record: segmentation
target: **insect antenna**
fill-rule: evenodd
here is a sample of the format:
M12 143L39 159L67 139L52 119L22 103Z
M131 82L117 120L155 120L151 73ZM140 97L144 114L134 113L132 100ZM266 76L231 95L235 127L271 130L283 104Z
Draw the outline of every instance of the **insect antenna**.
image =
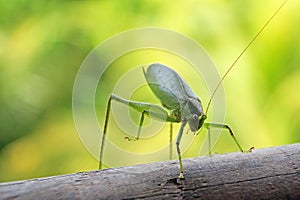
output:
M218 83L215 89L214 89L212 94L210 98L207 106L206 109L205 115L207 116L208 110L211 104L213 98L216 92L223 81L232 69L236 64L238 61L246 51L252 44L263 31L272 20L278 13L285 4L288 1L286 0L280 5L280 6L274 13L267 21L253 38L248 44L242 51L225 73L221 79Z

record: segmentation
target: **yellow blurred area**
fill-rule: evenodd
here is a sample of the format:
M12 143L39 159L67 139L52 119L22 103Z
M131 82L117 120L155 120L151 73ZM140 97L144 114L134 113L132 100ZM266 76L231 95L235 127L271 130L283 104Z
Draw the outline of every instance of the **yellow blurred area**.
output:
M97 165L97 161L90 156L82 145L75 129L74 128L72 118L62 112L63 116L59 116L59 121L57 121L57 116L51 116L39 125L34 132L32 132L29 136L21 138L16 141L9 144L1 151L1 160L6 161L0 163L0 170L6 173L1 173L0 177L2 181L13 180L26 179L34 177L41 177L45 176L76 172L79 169L83 171L96 169Z
M145 0L119 1L113 0L91 1L21 1L1 1L0 6L0 182L34 178L97 169L98 162L86 149L79 137L72 115L72 94L74 81L81 64L91 51L100 43L112 36L126 30L147 27L157 27L170 29L190 37L204 47L219 70L220 75L224 74L243 49L283 1L279 0L255 1L251 0L241 1L213 0L173 1ZM300 92L300 33L300 5L298 0L289 0L279 13L252 45L224 81L226 97L226 123L232 127L241 145L246 149L250 147L261 148L300 142ZM204 110L209 100L209 93L203 81L194 71L184 70L190 65L181 58L162 51L137 51L119 58L111 65L98 86L95 101L95 111L101 126L104 120L107 100L120 76L128 70L149 62L154 59L159 60L163 59L182 76L203 102ZM169 141L169 123L164 126L161 133L141 142L129 142L124 140L125 134L119 129L112 118L109 125L109 138L128 151L138 151L142 153L164 147ZM238 151L227 131L223 131L213 152L218 153ZM159 103L146 84L131 96L131 100ZM194 140L192 146L185 152L184 157L196 157L199 153L199 147L206 133L205 129ZM133 121L138 125L140 113L130 112ZM195 136L183 134L183 141ZM115 158L127 160L135 164L133 158ZM179 128L177 124L174 128L174 139ZM145 127L152 121L145 118ZM112 104L116 108L121 108L116 104ZM100 143L99 138L93 139Z

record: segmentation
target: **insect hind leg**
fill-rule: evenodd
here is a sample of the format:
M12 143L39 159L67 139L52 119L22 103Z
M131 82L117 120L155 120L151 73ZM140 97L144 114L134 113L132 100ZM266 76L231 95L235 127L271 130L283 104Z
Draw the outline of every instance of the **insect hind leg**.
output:
M105 141L106 136L107 128L109 117L110 110L111 106L111 102L113 98L113 95L111 95L109 99L107 104L107 108L106 112L105 121L103 133L101 142L100 146L99 163L99 169L102 169L102 163L103 153Z
M141 118L139 124L137 136L134 138L132 138L127 136L123 139L127 139L129 141L135 141L139 140L142 126L144 121L144 115L145 117L146 110L143 110L141 116Z
M147 115L151 118L162 121L171 122L179 122L177 117L176 119L173 115L168 115L167 111L163 108L160 106L153 104L142 102L137 102L124 99L114 94L111 94L107 104L107 108L106 112L105 121L102 138L100 145L99 164L99 169L102 169L102 162L103 158L105 141L107 130L110 112L111 106L111 101L113 100L128 106L134 109L138 112L142 113L142 114L139 125L137 139L139 139L143 122L144 122L144 116Z
M129 141L138 141L140 139L140 135L144 120L145 113L148 111L144 110L143 111L141 115L140 123L139 124L137 136L135 137L136 138L127 136L123 139L125 139ZM169 140L169 159L172 160L173 148L172 144L173 138L173 124L171 121L170 125Z

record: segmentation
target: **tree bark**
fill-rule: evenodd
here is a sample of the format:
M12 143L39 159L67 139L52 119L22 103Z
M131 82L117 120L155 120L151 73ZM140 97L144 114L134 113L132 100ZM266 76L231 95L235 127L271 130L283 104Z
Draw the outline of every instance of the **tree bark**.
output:
M216 155L183 160L185 172L185 180L177 179L179 172L179 166L177 161L169 161L97 171L81 172L74 174L29 180L5 183L0 184L0 199L145 199L219 199L300 199L300 144L296 144L255 150L251 153L233 153L221 155Z

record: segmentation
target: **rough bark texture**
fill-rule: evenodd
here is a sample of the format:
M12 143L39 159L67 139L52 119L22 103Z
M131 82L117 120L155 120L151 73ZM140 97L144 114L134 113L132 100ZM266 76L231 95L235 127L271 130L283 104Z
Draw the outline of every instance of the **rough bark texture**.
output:
M252 153L232 153L224 155L215 155L211 157L202 157L191 159L185 159L183 162L185 170L185 179L181 180L177 179L179 168L177 161L171 161L156 163L98 171L82 172L74 174L29 180L5 183L0 184L0 199L138 199L142 198L153 199L191 199L195 198L200 199L300 199L300 144L294 144L285 146L254 150Z

